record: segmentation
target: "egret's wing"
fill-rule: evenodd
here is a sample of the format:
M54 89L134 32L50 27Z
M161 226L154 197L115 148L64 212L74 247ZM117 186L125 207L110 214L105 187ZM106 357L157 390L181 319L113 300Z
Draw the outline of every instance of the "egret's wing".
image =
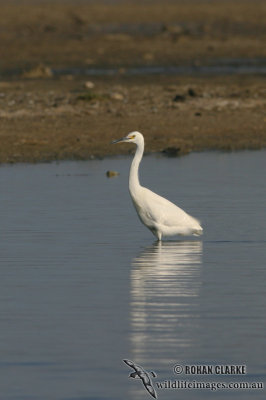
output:
M196 219L189 215L183 210L170 201L160 196L146 188L142 188L144 189L144 196L143 196L145 207L147 211L145 212L149 213L150 218L159 223L166 225L172 226L176 222L181 225L189 222L193 220L196 222Z

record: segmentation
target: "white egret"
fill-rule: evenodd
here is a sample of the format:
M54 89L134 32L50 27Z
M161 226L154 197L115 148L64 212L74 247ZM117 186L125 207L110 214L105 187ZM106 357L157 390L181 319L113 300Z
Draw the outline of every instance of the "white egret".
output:
M129 176L129 191L135 208L142 223L149 228L160 242L163 236L184 235L194 235L198 236L202 234L203 230L198 220L188 214L180 208L171 202L148 189L140 185L138 175L139 165L142 159L144 150L144 136L139 132L135 131L130 133L125 137L114 141L112 143L124 142L135 143L137 147L135 155L131 165Z

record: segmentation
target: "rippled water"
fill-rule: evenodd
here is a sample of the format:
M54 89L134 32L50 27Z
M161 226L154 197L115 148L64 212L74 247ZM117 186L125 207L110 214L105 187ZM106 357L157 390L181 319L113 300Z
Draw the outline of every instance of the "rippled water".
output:
M177 203L202 221L205 233L202 239L172 239L159 244L155 242L153 236L137 219L127 191L127 175L131 158L122 158L83 162L67 162L55 164L1 166L0 171L1 194L0 199L1 233L0 252L1 277L0 300L0 376L1 398L11 400L59 400L139 399L152 398L138 379L127 379L131 369L121 361L127 358L156 373L152 383L169 380L194 380L204 382L265 382L266 306L265 273L266 246L265 205L266 192L265 181L266 151L231 153L199 153L176 159L145 157L141 167L141 179L143 184ZM236 399L265 398L265 392L261 390L246 391L240 390L175 390L156 388L159 399ZM196 375L175 375L173 369L174 364L187 365L247 364L247 376ZM105 172L109 169L119 170L120 174L116 179L106 179Z

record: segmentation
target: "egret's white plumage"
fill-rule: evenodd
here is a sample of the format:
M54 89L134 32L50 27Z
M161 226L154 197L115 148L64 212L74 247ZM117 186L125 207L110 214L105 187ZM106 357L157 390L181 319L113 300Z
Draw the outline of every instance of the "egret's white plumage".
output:
M125 142L135 143L137 147L135 155L131 165L129 176L129 189L132 200L141 222L148 227L157 238L159 240L161 240L163 236L184 235L201 235L203 230L198 220L188 214L180 208L168 200L160 196L148 189L140 185L138 175L139 165L143 156L144 148L144 139L142 133L134 131L130 133L124 138L115 141L112 143Z

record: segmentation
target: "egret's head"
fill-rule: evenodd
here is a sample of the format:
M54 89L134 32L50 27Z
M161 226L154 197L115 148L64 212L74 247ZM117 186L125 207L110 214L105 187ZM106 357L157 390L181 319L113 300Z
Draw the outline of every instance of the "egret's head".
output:
M113 141L112 143L126 142L138 144L143 143L144 139L142 134L140 132L136 131L129 133L127 136L117 140Z

